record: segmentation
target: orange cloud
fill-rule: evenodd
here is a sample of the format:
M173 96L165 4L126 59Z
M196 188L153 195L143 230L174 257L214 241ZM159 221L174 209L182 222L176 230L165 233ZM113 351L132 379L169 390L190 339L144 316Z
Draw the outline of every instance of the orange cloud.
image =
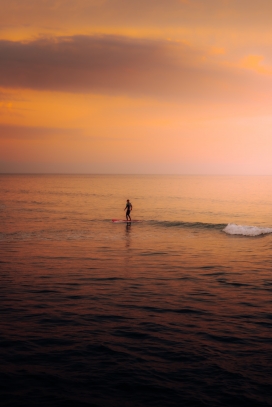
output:
M238 95L247 90L250 79L250 87L254 89L254 78L246 78L242 75L242 71L229 67L216 55L209 56L209 51L205 52L190 46L182 42L136 39L118 36L103 35L105 36L84 36L62 37L24 42L0 41L0 86L5 87L80 93L123 94L134 96L146 96L176 98L183 100L229 98Z
M1 26L21 23L34 25L36 23L44 29L50 21L52 26L69 24L78 20L89 22L89 25L96 23L104 23L133 25L147 22L150 26L150 18L153 17L154 25L161 25L165 23L179 26L190 18L190 22L204 20L209 24L212 19L214 24L222 25L222 21L231 22L235 23L237 19L249 25L255 25L270 21L272 5L270 0L260 0L256 2L245 0L220 0L175 0L168 0L167 4L164 0L147 1L145 0L132 0L128 1L120 0L78 0L75 2L64 0L48 0L39 2L31 0L10 0L1 5L1 14L0 18Z
M240 64L241 67L244 68L252 70L260 74L265 74L272 75L272 67L265 66L263 63L264 59L265 58L261 55L248 55L247 57L243 58Z
M50 138L54 138L65 137L65 139L78 138L82 135L82 131L80 129L62 128L39 127L29 126L17 126L5 124L0 124L0 140L8 139L9 140L32 140L45 138L49 139Z

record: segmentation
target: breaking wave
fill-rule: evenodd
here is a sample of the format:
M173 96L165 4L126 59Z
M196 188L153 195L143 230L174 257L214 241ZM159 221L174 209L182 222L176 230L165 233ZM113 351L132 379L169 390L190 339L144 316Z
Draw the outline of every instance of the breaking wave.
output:
M230 223L222 230L226 233L232 235L256 236L272 233L272 228L262 227L251 226L232 224L234 223Z
M272 228L243 225L238 225L233 223L225 224L218 223L218 224L214 223L194 222L170 221L151 221L152 224L163 227L174 227L198 229L212 229L219 230L231 235L255 236L257 236L272 233Z

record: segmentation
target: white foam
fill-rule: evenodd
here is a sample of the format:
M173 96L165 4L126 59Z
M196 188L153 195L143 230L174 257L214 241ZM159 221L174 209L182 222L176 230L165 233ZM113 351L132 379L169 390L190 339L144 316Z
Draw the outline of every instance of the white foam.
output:
M255 236L272 233L272 228L249 226L240 225L229 223L223 230L225 233L233 235L234 235Z

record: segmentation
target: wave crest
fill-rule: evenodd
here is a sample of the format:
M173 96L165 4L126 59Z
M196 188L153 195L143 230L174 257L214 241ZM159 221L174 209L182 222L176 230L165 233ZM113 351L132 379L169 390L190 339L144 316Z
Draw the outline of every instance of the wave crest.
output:
M222 230L226 233L232 235L233 235L256 236L266 234L272 233L272 228L262 227L251 226L239 225L231 223L230 223Z
M204 222L195 222L175 221L157 221L153 220L148 222L153 225L157 225L163 227L171 228L172 227L190 228L209 229L214 229L223 230L221 229L227 225L225 224L203 223Z

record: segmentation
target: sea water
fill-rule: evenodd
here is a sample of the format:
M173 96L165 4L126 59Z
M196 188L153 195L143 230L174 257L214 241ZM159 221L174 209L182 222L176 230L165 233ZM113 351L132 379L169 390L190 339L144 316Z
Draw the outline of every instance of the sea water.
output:
M0 175L0 298L1 314L0 345L0 393L2 406L218 406L272 406L272 177L177 176L33 175ZM132 218L143 222L128 224L113 224L111 218L126 219L124 210L127 198L133 203Z

